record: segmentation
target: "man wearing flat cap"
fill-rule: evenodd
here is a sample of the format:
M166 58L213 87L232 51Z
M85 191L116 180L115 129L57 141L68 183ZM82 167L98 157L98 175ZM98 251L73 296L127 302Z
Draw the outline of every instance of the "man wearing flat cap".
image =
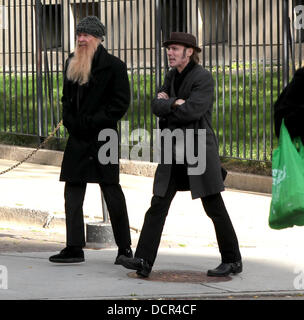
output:
M122 256L119 259L120 264L129 269L137 270L137 274L142 277L148 277L152 269L157 253L163 228L170 205L177 191L190 190L193 199L200 198L206 213L211 219L214 225L222 263L216 268L207 271L208 276L226 276L232 273L240 273L242 269L242 264L237 237L220 193L224 188L223 180L226 174L225 170L221 168L216 137L212 128L212 115L214 88L214 83L211 73L198 64L199 60L198 54L201 50L196 43L196 39L192 34L180 32L172 32L170 38L162 44L167 48L168 61L171 69L166 75L163 86L159 90L157 96L152 103L153 112L159 119L160 128L172 131L176 129L182 130L185 134L190 131L194 132L193 148L197 151L204 142L205 146L205 170L198 173L190 170L194 163L187 162L187 156L183 162L177 160L178 148L173 155L173 160L171 164L161 162L158 166L155 175L151 205L145 216L144 222L134 258ZM202 129L206 130L206 140L200 140ZM168 152L170 148L162 148L162 153ZM185 149L189 146L183 141ZM191 211L188 216L191 220Z
M105 33L105 27L96 16L88 16L80 21L76 29L77 38L75 52L70 54L66 62L62 99L63 117L63 124L67 128L69 135L62 163L60 180L65 182L64 196L65 200L66 226L66 247L58 254L50 257L50 262L65 263L84 262L84 253L85 239L83 213L83 204L87 183L98 183L102 191L109 213L115 240L118 247L118 256L123 255L132 257L129 223L125 199L119 181L119 161L112 163L101 162L98 153L105 141L99 141L98 137L101 130L106 129L117 130L117 123L127 111L130 99L130 91L126 65L116 57L109 54L102 44Z

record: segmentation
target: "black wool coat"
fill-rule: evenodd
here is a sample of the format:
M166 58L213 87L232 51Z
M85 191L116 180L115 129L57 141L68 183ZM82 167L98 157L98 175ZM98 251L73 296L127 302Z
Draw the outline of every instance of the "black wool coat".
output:
M98 152L101 146L107 142L98 141L99 132L104 129L114 129L117 133L117 123L127 111L130 100L130 89L126 65L118 58L108 53L102 45L99 45L93 58L91 70L91 75L88 83L82 86L69 80L65 76L64 81L62 103L63 124L67 128L69 135L63 158L60 177L60 181L77 182L106 183L119 183L119 177L118 143L114 145L117 149L117 163L101 164L98 159ZM65 69L66 71L69 62L73 55L72 53L67 60Z
M159 117L160 128L173 130L179 128L186 132L187 129L193 129L195 133L194 136L194 150L197 150L199 141L198 137L199 133L198 129L206 129L206 169L204 173L199 175L188 175L189 184L181 185L178 190L190 190L193 199L218 193L224 190L222 170L219 156L217 140L212 127L212 116L214 89L214 82L211 73L199 65L195 65L187 74L181 85L177 93L174 89L174 81L177 70L173 68L166 75L163 86L157 92L165 91L169 96L169 99L154 99L152 102L152 109L154 114ZM170 179L173 166L169 164L160 163L157 168L155 175L153 191L154 194L163 197L166 193ZM178 97L186 102L180 106L172 108L172 105ZM174 174L179 174L179 171L175 169ZM186 162L186 168L190 167L190 164Z
M283 119L286 126L292 138L299 136L301 137L304 143L304 128L303 124L304 114L304 68L300 68L295 72L294 76L288 85L284 89L275 103L274 106L275 133L277 137L279 137L281 124Z

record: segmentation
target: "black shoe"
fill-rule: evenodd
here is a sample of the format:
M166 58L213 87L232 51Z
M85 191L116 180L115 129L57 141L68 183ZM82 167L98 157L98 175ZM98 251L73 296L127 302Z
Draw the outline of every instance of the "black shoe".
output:
M62 250L61 251L59 254L51 256L49 259L50 262L59 263L77 263L85 261L84 257L84 253L81 247L74 247L68 246Z
M241 260L233 263L221 263L217 268L210 270L208 270L207 275L207 276L222 277L228 276L231 273L235 274L237 273L241 273L242 271L242 262Z
M113 263L117 265L121 264L119 262L119 258L120 256L124 256L129 258L133 258L133 253L131 248L130 247L125 249L120 249L119 247L118 252L115 262Z
M128 269L137 270L136 274L142 277L148 277L151 272L152 268L152 266L145 260L141 258L133 257L135 258L129 258L125 256L121 255L118 259L119 264L120 264L126 268Z

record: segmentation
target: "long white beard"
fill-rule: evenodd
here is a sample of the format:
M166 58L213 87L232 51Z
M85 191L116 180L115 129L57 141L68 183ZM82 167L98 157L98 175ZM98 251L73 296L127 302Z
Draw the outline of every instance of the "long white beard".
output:
M100 43L100 39L96 39L96 41L91 42L91 44L87 46L79 46L77 43L73 58L70 61L67 71L67 78L73 82L77 82L82 85L88 82L90 77L92 61L97 48Z

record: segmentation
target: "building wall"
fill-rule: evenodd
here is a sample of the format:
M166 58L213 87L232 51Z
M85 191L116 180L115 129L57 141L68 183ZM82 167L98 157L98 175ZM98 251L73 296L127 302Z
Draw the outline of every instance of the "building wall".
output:
M107 26L107 35L104 44L110 52L126 61L129 67L147 67L155 65L155 39L154 35L155 25L155 1L145 0L140 1L136 0L102 0L97 3L86 12L86 0L72 0L68 1L52 0L42 0L43 4L47 6L45 20L48 26L45 33L46 46L53 42L46 54L44 49L42 64L47 56L49 63L58 64L60 71L69 51L73 51L75 39L74 28L83 15L90 14L100 15L102 22ZM249 9L249 1L239 1L231 0L232 5L229 9L229 0L218 1L218 7L216 1L198 0L196 9L196 1L185 0L188 4L186 12L183 13L187 20L187 30L197 35L198 43L203 49L202 58L204 58L207 64L216 62L218 53L218 62L222 61L222 52L225 52L225 62L240 60L257 59L276 60L278 53L282 54L282 47L278 45L278 41L282 43L282 5L280 0L280 12L277 16L277 0L265 1L265 21L263 17L263 0L258 0L259 6L257 10L256 1L252 1L252 7ZM15 64L18 70L25 69L25 64L29 65L27 70L32 70L32 65L36 63L35 49L36 45L35 28L36 24L35 17L34 0L28 0L16 1L16 7L13 6L12 1L4 0L8 28L0 30L0 69L15 70ZM50 5L63 3L59 10L63 14L62 23L58 21L57 30L54 22L47 19L53 15ZM170 21L170 0L161 0L168 2L163 14L163 23ZM59 47L53 44L57 37L60 41ZM292 14L292 2L289 1L290 16ZM273 15L271 22L269 13L272 9ZM270 46L272 29L272 51ZM296 52L300 51L299 47Z

